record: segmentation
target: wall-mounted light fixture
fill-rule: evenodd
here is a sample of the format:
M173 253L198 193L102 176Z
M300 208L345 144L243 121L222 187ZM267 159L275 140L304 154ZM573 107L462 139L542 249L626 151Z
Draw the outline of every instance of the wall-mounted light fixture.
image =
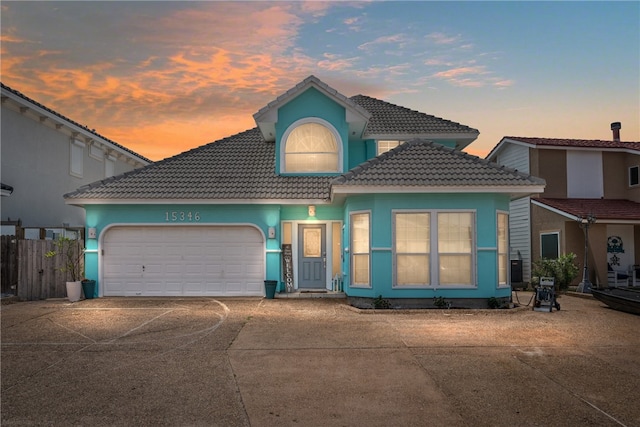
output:
M313 205L309 205L308 208L308 216L313 217L315 217L316 213L316 207Z
M97 229L94 227L89 227L87 231L87 238L92 239L96 239L97 237Z

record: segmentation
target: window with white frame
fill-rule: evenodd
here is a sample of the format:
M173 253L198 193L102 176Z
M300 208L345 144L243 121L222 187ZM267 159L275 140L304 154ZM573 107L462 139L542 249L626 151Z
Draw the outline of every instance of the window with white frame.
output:
M350 213L351 233L351 240L350 244L351 248L351 286L370 287L370 212Z
M498 286L504 286L508 285L508 214L499 212L497 215L497 246L498 268Z
M85 145L83 142L73 139L70 144L70 174L77 177L81 178L83 177L84 155L84 149Z
M552 259L558 259L560 251L559 244L559 232L546 232L540 234L541 258Z
M461 286L473 286L475 234L475 214L471 212L411 211L399 211L393 213L393 225L394 287L427 287L436 284L440 286L456 285Z
M393 140L380 140L378 141L377 142L377 155L383 154L385 152L389 151L394 148L395 148L403 143L405 141Z
M629 186L636 186L640 184L640 178L639 174L640 170L640 166L633 166L629 168Z
M89 147L89 156L90 156L95 159L100 161L104 158L104 154L103 150L94 143L92 143Z
M295 123L283 135L284 152L283 165L283 171L289 173L303 172L302 173L340 172L340 151L341 141L337 132L329 123L319 119L304 119Z
M396 213L394 216L394 234L396 286L430 286L430 213Z
M439 283L442 285L468 285L472 284L472 256L474 225L473 222L473 214L470 212L438 212L438 247L439 269Z

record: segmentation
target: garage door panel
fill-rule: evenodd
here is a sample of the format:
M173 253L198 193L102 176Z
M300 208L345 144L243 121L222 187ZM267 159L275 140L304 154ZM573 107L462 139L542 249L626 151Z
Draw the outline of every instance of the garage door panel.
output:
M218 281L214 282L208 281L209 282L205 282L205 294L215 296L220 295L224 293L224 287L222 282Z
M107 231L103 243L104 253L103 268L104 295L180 295L187 296L262 295L264 272L264 243L262 234L253 227L239 226L226 226L160 227L146 226L142 227L115 227Z
M182 281L176 281L169 280L165 281L165 291L167 295L176 296L182 295L183 293L183 286Z

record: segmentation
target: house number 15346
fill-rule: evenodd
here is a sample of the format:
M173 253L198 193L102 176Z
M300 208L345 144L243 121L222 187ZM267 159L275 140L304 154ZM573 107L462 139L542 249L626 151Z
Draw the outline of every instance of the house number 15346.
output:
M169 222L186 221L200 221L200 216L199 212L186 211L165 211L165 220Z

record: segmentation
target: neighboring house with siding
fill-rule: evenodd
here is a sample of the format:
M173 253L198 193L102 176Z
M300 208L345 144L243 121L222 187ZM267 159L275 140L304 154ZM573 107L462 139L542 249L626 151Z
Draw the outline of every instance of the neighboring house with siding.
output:
M66 204L63 195L83 185L112 176L121 174L149 164L150 160L74 121L1 83L1 168L2 196L1 204L2 234L19 234L23 237L32 239L51 238L58 234L77 235L77 230L84 230L85 214L83 209Z
M543 193L512 201L510 208L510 257L523 260L523 278L526 283L531 280L531 262L542 257L553 258L565 253L575 253L581 270L576 282L582 279L585 240L580 221L594 216L596 222L589 227L589 255L588 262L590 281L603 286L609 282L609 269L633 276L634 265L640 264L640 184L637 179L640 166L640 142L622 142L619 138L620 123L612 123L613 137L611 141L520 137L504 137L486 158L492 162L543 178L547 184ZM611 240L620 240L622 247L612 247Z
M254 114L257 127L130 172L88 185L66 195L66 203L86 209L86 227L95 237L87 240L86 276L97 281L100 296L213 296L264 295L264 280L277 281L282 293L343 291L355 305L370 306L379 296L400 307L432 306L435 296L461 307L486 307L490 297L507 302L510 297L507 230L510 200L543 191L545 181L460 152L479 135L477 129L362 95L347 98L312 75Z

